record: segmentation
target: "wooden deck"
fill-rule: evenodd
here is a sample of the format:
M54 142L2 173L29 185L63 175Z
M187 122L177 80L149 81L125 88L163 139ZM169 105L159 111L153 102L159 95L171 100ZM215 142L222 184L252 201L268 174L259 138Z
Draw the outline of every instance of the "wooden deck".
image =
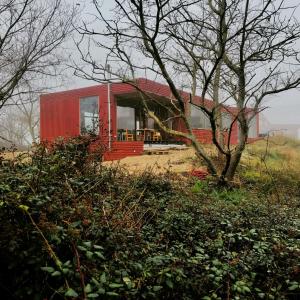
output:
M144 150L144 154L153 155L164 155L169 154L169 150L163 149L147 149L149 150Z

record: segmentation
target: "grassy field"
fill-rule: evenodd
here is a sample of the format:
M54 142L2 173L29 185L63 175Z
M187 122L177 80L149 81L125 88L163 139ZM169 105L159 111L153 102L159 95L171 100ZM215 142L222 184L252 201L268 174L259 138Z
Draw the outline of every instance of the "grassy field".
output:
M243 158L243 162L260 167L265 167L265 163L270 168L274 170L281 170L284 168L288 170L292 170L296 171L300 169L300 141L288 138L281 136L273 137L269 139L265 139L248 145Z

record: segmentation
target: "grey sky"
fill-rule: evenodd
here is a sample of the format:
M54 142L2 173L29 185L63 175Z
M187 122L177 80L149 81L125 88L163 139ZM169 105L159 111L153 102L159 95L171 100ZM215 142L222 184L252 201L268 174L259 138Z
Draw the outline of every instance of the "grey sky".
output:
M264 105L268 107L264 112L264 114L268 121L272 123L289 124L300 124L300 90L292 90L272 97L265 101ZM78 78L74 76L70 76L70 79L68 83L65 87L69 89L87 86L95 84L94 82L89 81ZM86 6L84 11L90 13L88 14L93 14L93 6L91 1L77 0L67 0L71 3L80 3L80 7ZM102 0L103 4L102 7L103 13L107 13L112 6L113 1L109 0ZM289 0L288 2L291 6L294 5L299 5L300 0ZM75 49L72 54L73 59L80 59ZM300 18L300 9L299 6L296 12L296 16ZM101 49L97 49L98 56L101 56ZM87 20L93 17L90 15L85 15Z

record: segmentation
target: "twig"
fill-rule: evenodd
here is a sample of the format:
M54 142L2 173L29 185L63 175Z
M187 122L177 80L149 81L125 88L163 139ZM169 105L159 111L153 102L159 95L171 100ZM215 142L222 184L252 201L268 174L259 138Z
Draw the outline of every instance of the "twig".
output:
M28 207L24 206L19 206L19 207L29 218L31 222L38 232L42 238L46 246L46 248L50 256L53 260L56 266L58 267L62 274L64 274L62 268L62 264L49 243L47 239L34 220L31 215L28 211ZM69 289L69 285L67 280L65 277L64 279L67 289Z
M78 271L80 275L80 281L82 289L83 296L83 300L86 300L87 298L86 291L85 293L85 288L84 275L81 270L80 258L75 244L74 243L73 241L72 243L73 249L75 254L77 266Z

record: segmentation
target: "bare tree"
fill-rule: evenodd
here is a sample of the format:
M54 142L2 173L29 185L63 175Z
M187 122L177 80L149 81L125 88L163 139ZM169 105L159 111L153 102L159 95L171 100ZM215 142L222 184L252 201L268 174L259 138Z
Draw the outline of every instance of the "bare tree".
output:
M51 76L55 79L63 58L62 44L73 29L72 24L76 11L74 8L66 4L65 0L49 0L45 1L37 0L2 0L0 4L0 109L4 106L9 99L17 94L22 94L27 92L27 86L31 88L36 87L43 90L41 86L41 78Z
M17 106L18 111L20 112L21 118L25 126L29 138L27 138L27 143L37 143L39 139L39 107L37 99L35 100L37 101L30 101L27 103L22 102L18 105Z
M5 140L6 144L11 146L14 145L18 148L26 148L28 145L26 138L28 132L27 131L26 124L24 123L19 111L12 107L6 107L1 110L1 116L0 114L1 119L0 134L0 140L1 144Z
M38 142L39 134L39 94L31 92L31 93L23 94L13 98L9 100L9 104L6 105L2 108L0 116L1 123L0 128L0 140L5 140L7 145L8 142L22 148L26 148L33 144Z
M134 79L142 74L147 77L163 79L169 85L176 108L176 117L182 118L186 128L186 132L180 132L170 129L147 105L147 98L152 97L140 90L148 114L157 122L161 129L169 133L189 139L194 147L198 156L206 163L211 174L218 177L221 182L232 181L247 141L250 122L261 109L263 100L268 96L298 87L300 83L299 66L299 47L300 27L295 15L295 7L288 7L285 0L278 1L270 0L259 1L241 0L213 0L201 1L187 0L183 1L175 0L134 0L114 1L115 6L112 14L104 15L102 11L100 1L93 1L96 10L95 22L91 24L84 23L79 30L82 38L77 45L85 66L75 66L75 74L84 78L101 82L108 81L106 67L108 62L112 67L112 80L122 80L134 86ZM193 134L189 116L189 100L203 111L210 121L213 142L218 150L225 157L223 167L219 169ZM221 112L227 110L229 104L235 104L236 110L228 130L229 136L225 144L222 137L222 129ZM229 145L234 122L239 124L239 140L236 146ZM94 50L95 46L107 51L104 59L96 59ZM181 86L186 90L189 85L190 99L186 99L180 91ZM206 96L214 100L214 105L208 107L205 101ZM194 101L196 90L200 92L202 101Z

